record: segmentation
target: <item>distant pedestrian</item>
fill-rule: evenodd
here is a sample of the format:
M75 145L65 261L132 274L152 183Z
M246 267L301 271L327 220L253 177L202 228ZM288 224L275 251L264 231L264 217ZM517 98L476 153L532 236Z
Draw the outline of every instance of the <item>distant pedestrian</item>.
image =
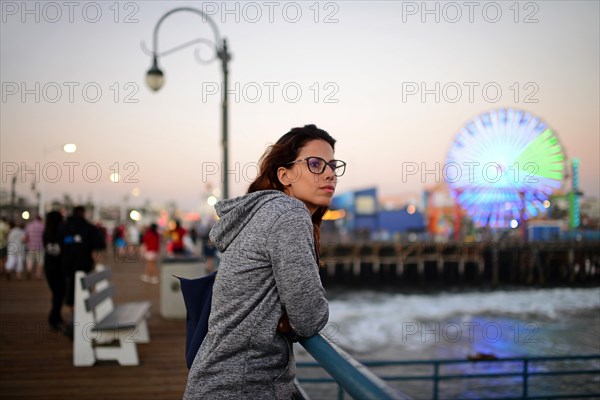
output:
M201 253L201 249L199 247L200 236L197 227L194 225L192 225L188 233L189 241L188 245L190 249L191 252L195 255Z
M183 255L185 253L184 236L188 233L181 225L180 220L175 220L175 225L169 232L170 248L173 254Z
M143 236L144 256L146 262L145 266L145 270L141 277L140 277L142 281L147 283L156 284L159 282L156 268L156 261L160 252L160 236L157 224L152 223L148 229L145 232Z
M7 254L7 239L8 233L10 228L6 217L2 216L0 220L0 273L4 273L4 267L6 262Z
M127 230L127 245L137 247L137 245L139 245L141 240L141 236L140 231L135 223L132 223L128 225Z
M125 251L127 243L126 242L125 228L122 224L118 224L113 230L112 239L113 249L114 258L118 261L125 257Z
M57 211L51 211L46 215L45 228L43 234L43 241L45 253L44 256L44 269L47 282L52 294L51 307L48 322L51 328L55 330L60 330L64 328L64 322L61 312L65 297L66 281L66 277L63 269L61 257L60 234L63 222L63 217L61 213Z
M104 239L105 243L108 243L109 239L109 236L107 228L103 225L102 221L97 221L95 225L96 227L100 232Z
M76 271L83 271L87 273L93 270L95 265L94 252L104 250L106 246L103 235L97 228L86 220L85 215L85 210L83 206L77 206L60 231L60 235L62 258L62 264L66 277L67 290L66 295L66 304L72 308L74 303L74 294L75 286L74 277Z
M15 271L16 280L21 280L24 267L25 245L26 234L21 224L17 224L11 220L9 223L9 232L7 238L7 252L6 273L9 280L13 270Z
M29 277L33 275L37 280L42 278L43 263L44 261L44 246L42 238L44 230L44 224L40 216L36 216L32 221L27 224L25 228L26 234L26 241L27 245L26 250L26 268L27 276Z
M191 240L193 245L196 246L198 239L198 232L195 226L192 226L189 232L189 236Z

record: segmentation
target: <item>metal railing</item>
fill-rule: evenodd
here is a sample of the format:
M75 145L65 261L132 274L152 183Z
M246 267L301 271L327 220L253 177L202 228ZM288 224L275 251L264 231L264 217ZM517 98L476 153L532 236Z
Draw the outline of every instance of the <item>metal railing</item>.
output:
M541 357L520 357L502 358L491 360L467 360L463 359L431 360L397 361L363 361L362 365L369 368L386 367L429 366L434 370L431 374L389 375L379 376L383 381L432 381L432 399L440 399L440 383L446 381L482 379L519 378L521 385L521 395L517 397L508 397L502 396L503 399L547 399L600 398L600 383L595 384L594 393L542 394L532 394L530 378L537 377L564 377L576 375L600 375L599 363L594 363L593 360L600 360L600 354L594 355L557 356ZM519 370L470 373L445 373L441 367L449 365L481 365L490 364L494 366L508 363L521 363ZM329 377L298 378L300 383L330 384L338 382L338 399L344 399L344 390L354 398L363 398L350 393L333 375ZM554 369L532 368L532 364L539 364L557 362L567 363L572 362L586 362L590 364L589 368ZM311 368L320 367L318 362L297 362L297 368ZM577 385L573 384L574 389L581 390ZM442 398L451 398L445 393ZM422 393L422 388L418 391Z
M376 400L385 400L389 399L408 400L409 398L401 393L396 389L390 386L345 352L339 348L320 333L312 337L298 340L299 342L313 357L322 368L329 373L335 382L355 399L367 400L371 399Z

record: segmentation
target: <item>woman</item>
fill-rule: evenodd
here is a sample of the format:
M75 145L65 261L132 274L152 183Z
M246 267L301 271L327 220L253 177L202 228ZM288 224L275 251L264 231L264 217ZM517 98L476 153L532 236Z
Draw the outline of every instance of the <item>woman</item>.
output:
M18 224L10 220L9 225L9 230L7 238L7 250L8 256L5 268L7 277L10 278L13 269L16 271L16 279L21 281L24 267L25 253L25 246L26 234L21 223Z
M46 216L46 221L42 237L44 248L44 270L47 282L52 294L51 308L48 320L50 327L54 330L62 330L64 323L61 312L62 306L65 298L66 288L66 280L64 271L62 265L60 243L60 230L63 223L63 217L61 213L57 211L51 211Z
M335 140L326 132L310 124L302 128L294 128L268 149L261 159L259 175L244 196L219 202L215 207L220 218L210 232L210 239L222 254L220 266L214 286L208 332L191 366L184 399L291 399L296 365L291 347L294 336L309 337L319 332L328 321L328 305L318 272L318 244L320 223L332 199L338 177L344 173L345 163L333 159Z
M144 257L146 261L144 274L142 274L140 278L143 282L155 284L159 283L156 267L156 260L160 251L160 235L158 231L158 226L156 223L152 223L145 232L143 238L143 244L145 249L144 253Z

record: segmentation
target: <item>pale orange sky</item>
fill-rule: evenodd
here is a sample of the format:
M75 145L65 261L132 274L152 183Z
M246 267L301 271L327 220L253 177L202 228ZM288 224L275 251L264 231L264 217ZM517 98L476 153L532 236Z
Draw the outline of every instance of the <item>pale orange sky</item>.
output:
M239 16L210 8L222 35L228 38L233 58L230 67L230 84L238 98L230 98L230 162L237 175L230 178L230 196L243 195L263 149L292 127L312 122L329 131L338 141L336 156L348 162L348 169L338 186L339 192L376 185L383 194L417 193L436 182L432 175L402 178L403 163L417 163L431 169L443 161L458 129L478 114L501 107L519 108L535 114L557 133L568 157L579 157L581 164L580 186L585 194L598 197L600 164L599 85L599 2L523 2L480 2L476 9L452 8L441 2L427 3L431 13L424 13L419 2L284 2L278 3L269 22L269 9L260 1L254 9L241 2L228 3L233 11L238 6ZM149 92L143 80L151 59L140 49L141 40L151 46L151 33L159 17L176 6L217 7L222 3L141 1L120 3L118 16L112 2L100 3L101 16L93 23L95 8L84 2L70 14L62 2L61 17L42 3L28 2L32 13L23 13L21 2L3 2L0 49L2 90L0 133L3 189L10 188L7 172L24 162L33 171L35 164L52 176L43 185L48 199L70 193L75 200L90 197L107 204L129 196L131 202L174 200L184 208L196 209L206 195L207 183L220 187L220 176L208 174L221 160L219 95L206 92L221 80L219 64L197 64L192 47L162 58L159 63L167 79L159 93ZM211 32L198 15L181 13L166 20L160 32L160 50L200 37L211 38ZM407 95L406 88L412 84L429 89L455 82L464 92L456 103L441 91L427 95ZM29 194L33 172L17 185L18 194ZM501 88L501 95L488 99L481 89L485 84ZM61 143L76 142L79 151L68 156L60 151ZM110 183L108 175L118 169L129 182ZM476 86L471 100L465 81ZM53 162L61 166L61 177L56 178ZM132 199L131 189L139 188L142 196ZM298 87L302 93L292 102ZM269 87L275 88L269 100Z

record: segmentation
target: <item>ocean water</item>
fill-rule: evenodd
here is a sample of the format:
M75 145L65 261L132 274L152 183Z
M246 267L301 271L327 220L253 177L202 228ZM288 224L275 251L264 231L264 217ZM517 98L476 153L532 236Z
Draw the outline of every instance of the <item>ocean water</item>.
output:
M501 290L482 292L441 292L433 294L409 294L368 291L342 291L330 293L330 320L323 333L358 360L408 360L463 359L478 353L492 354L498 357L554 356L600 354L600 288L559 288L553 289ZM472 382L456 381L442 387L447 398L494 398L520 395L520 377ZM550 390L543 393L572 393L573 389L600 392L600 377L587 375L563 380L551 377L553 386L541 379L531 378L531 390ZM404 392L416 398L431 398L430 383L398 383ZM335 398L335 392L312 385L307 389L314 398ZM453 373L475 372L472 363L454 367ZM299 345L295 350L299 361L311 358ZM488 364L484 369L503 371L512 367ZM390 375L390 370L376 369L377 374ZM598 361L585 366L599 368ZM519 371L520 365L514 365L512 370ZM554 368L548 365L539 368ZM431 369L420 373L431 373Z

